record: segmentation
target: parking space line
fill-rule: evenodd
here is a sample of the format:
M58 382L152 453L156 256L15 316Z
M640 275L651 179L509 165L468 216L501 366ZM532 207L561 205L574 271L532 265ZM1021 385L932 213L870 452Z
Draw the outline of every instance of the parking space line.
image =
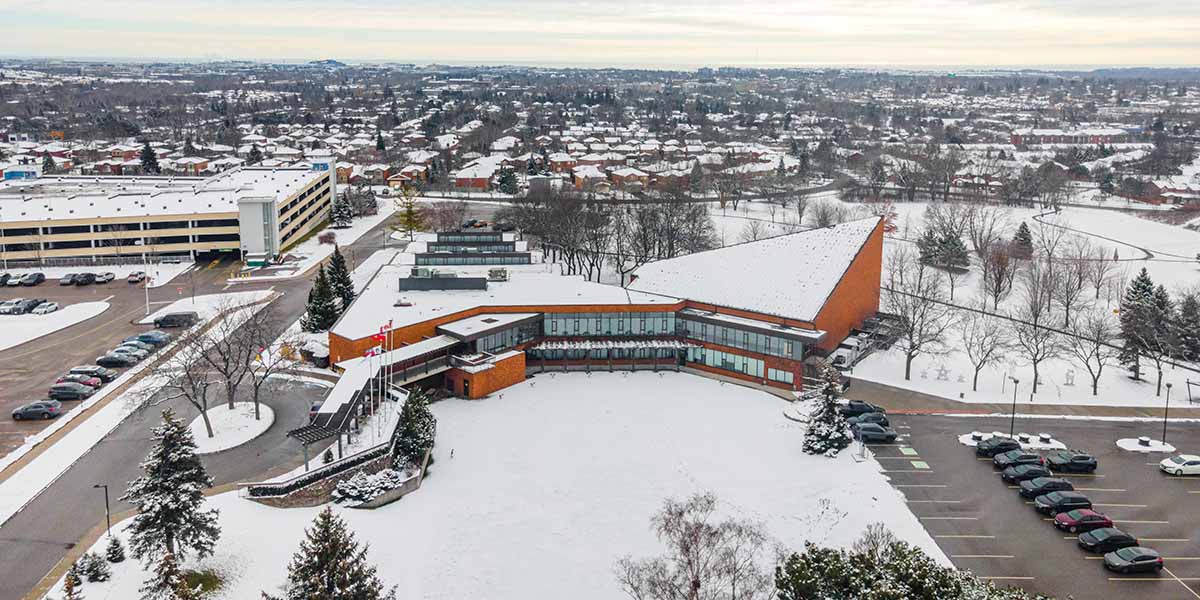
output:
M927 462L913 460L915 461L910 461L912 466L916 469L928 470L931 468Z
M1035 578L1031 576L978 576L979 579L993 580L1018 580L1025 581L1034 580Z
M978 520L980 517L952 516L919 516L918 518L922 520Z
M944 488L948 487L947 484L894 484L893 487L898 488Z
M899 469L897 470L886 470L880 471L883 473L931 473L935 472L931 469Z
M1162 571L1166 573L1178 582L1195 598L1200 599L1200 595L1188 585L1180 578L1168 569L1164 567Z
M946 535L934 535L934 539L995 539L995 536L991 535L954 534L948 534Z
M1075 474L1057 473L1053 476L1058 477L1063 477L1086 478L1103 478L1106 476L1102 474Z
M911 460L911 456L874 456L875 459L880 460Z
M1169 521L1165 520L1114 520L1114 523L1131 524L1169 524Z
M1144 504L1125 504L1103 503L1094 503L1093 506L1099 507L1122 508L1145 508L1148 506Z
M906 500L907 503L922 503L945 504L957 504L963 502L960 500Z
M966 555L950 555L949 558L956 559L1012 559L1016 557L1013 555L996 555L974 554L968 554Z
M907 446L902 446L898 449L901 453L907 456L917 456L918 452L914 448Z
M1106 492L1126 492L1126 489L1116 488L1093 488L1079 487L1074 489L1077 491Z
M1191 542L1190 538L1139 538L1139 541L1158 542Z

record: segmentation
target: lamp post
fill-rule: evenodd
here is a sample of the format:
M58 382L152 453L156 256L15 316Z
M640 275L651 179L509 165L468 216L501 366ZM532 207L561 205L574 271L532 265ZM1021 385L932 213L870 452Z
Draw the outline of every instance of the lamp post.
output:
M148 262L148 257L144 244L144 240L140 239L134 241L134 245L143 246L143 250L142 254L143 260L143 274L144 276L142 284L145 294L145 313L148 317L150 313L149 287L150 279L151 276L149 271Z
M109 499L108 486L107 484L94 484L92 488L99 489L103 489L104 493L106 517L106 531L109 536L111 536L111 515Z
M1015 414L1017 399L1017 390L1019 383L1019 379L1012 377L1009 378L1014 382L1013 395L1013 400L1010 419L1010 437L1014 436L1015 428Z
M1166 439L1168 419L1170 394L1171 394L1172 383L1169 382L1165 384L1167 389L1166 398L1164 409L1163 428L1163 432L1161 440L1162 444L1165 446L1167 442Z

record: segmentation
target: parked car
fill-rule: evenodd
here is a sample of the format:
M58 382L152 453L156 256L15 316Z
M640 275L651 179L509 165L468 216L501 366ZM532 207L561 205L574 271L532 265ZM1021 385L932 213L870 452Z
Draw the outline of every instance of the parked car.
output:
M1097 529L1079 534L1078 545L1086 551L1097 553L1105 553L1115 551L1126 547L1139 546L1137 538L1114 527L1106 527Z
M846 417L853 417L868 413L886 413L886 410L876 405L860 400L849 400L846 404L839 406L839 411Z
M1023 450L1013 450L993 456L993 466L1001 469L1016 465L1027 464L1044 465L1045 460L1041 455L1034 452Z
M84 286L89 285L95 283L96 279L95 274L89 273L79 273L74 279L74 284L77 286Z
M39 306L45 303L46 299L26 299L12 307L11 315L12 314L16 315L27 314L31 312Z
M116 277L115 273L109 272L105 272L96 276L96 284L105 284L113 281Z
M44 282L46 278L44 274L45 273L37 272L27 274L20 279L20 285L27 287L31 287L36 286Z
M23 276L14 275L9 278L9 280L5 282L5 287L16 287L21 284L21 280Z
M894 442L897 438L897 432L893 429L884 427L874 423L857 423L851 426L851 428L858 438L865 443L879 443L877 442L889 443Z
M94 388L98 388L103 385L103 381L98 377L79 374L73 374L69 373L57 378L56 383L75 382Z
M31 312L33 314L48 314L57 311L60 307L58 303L52 302L45 302L34 308Z
M46 419L51 419L59 416L62 412L61 403L55 400L39 400L18 407L12 411L12 419L17 420Z
M1065 472L1088 473L1094 472L1098 466L1095 458L1088 454L1075 450L1051 452L1046 458L1048 467L1053 470Z
M70 273L63 276L59 279L59 286L67 286L74 285L75 278L79 275L72 273Z
M1055 516L1060 513L1080 509L1092 509L1092 502L1081 493L1073 491L1057 491L1034 498L1035 509L1044 514Z
M1054 517L1054 527L1073 533L1084 532L1102 528L1113 527L1113 521L1105 515L1090 509L1079 509L1061 513Z
M97 365L82 365L71 368L68 374L76 374L99 378L106 383L112 381L118 377L119 373L108 368Z
M52 384L48 391L48 395L51 399L58 400L83 400L90 396L95 392L95 388L75 382L66 382Z
M1002 480L1008 483L1018 483L1040 477L1051 477L1052 473L1046 468L1040 465L1030 464L1022 464L1008 467L1001 472Z
M7 273L0 273L0 286L5 286L12 276Z
M1177 455L1162 460L1159 464L1159 468L1166 473L1177 476L1188 475L1200 475L1200 456L1192 455Z
M128 337L124 341L138 341L148 343L160 347L166 345L171 339L171 335L165 332L155 330Z
M121 343L120 346L126 346L131 347L151 353L155 351L158 348L152 344L133 339L134 340L126 340Z
M155 327L161 328L184 327L189 327L194 324L199 320L199 315L195 312L181 312L179 313L172 313L164 315L155 319L154 323Z
M877 412L871 412L848 418L847 420L849 424L853 425L857 423L871 423L879 425L886 428L890 426L890 423L887 416L883 413Z
M145 272L141 271L137 271L128 275L126 281L130 284L134 284L143 282L146 278Z
M1023 481L1019 483L1019 495L1024 498L1032 499L1045 494L1056 491L1074 491L1073 484L1065 479L1052 477L1035 477L1035 478Z
M136 358L132 356L124 354L108 354L98 357L95 361L97 365L108 368L121 368L133 366L138 362Z
M1164 566L1162 557L1153 549L1137 546L1124 548L1105 554L1104 561L1106 569L1122 573L1147 572L1159 572Z
M1014 439L1002 437L993 437L982 441L977 444L975 450L976 455L982 457L993 457L998 454L1021 449L1020 444Z
M118 354L132 357L138 361L145 359L149 354L148 352L132 346L117 346L110 351L110 354Z
M13 314L13 308L18 304L24 301L24 298L15 298L0 303L0 314Z

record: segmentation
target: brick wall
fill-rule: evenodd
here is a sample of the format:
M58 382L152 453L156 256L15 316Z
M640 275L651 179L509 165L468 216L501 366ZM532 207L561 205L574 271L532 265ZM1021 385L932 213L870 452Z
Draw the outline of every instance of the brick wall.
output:
M824 340L818 347L831 352L849 333L850 329L861 326L863 321L878 312L880 301L880 281L882 268L883 226L881 220L848 268L846 272L825 303L815 322L816 327L828 332Z
M493 368L473 373L459 369L452 369L446 373L446 380L452 392L458 395L462 395L464 381L469 383L469 399L478 399L498 390L514 385L524 380L526 372L526 357L524 352L520 352L512 356L495 362Z

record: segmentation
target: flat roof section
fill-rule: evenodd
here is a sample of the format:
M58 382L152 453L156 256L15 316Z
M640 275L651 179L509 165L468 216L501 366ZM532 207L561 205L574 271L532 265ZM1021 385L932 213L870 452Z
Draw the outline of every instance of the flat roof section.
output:
M464 341L470 341L489 334L507 329L529 321L540 320L543 313L485 313L436 327L438 332L452 336Z

